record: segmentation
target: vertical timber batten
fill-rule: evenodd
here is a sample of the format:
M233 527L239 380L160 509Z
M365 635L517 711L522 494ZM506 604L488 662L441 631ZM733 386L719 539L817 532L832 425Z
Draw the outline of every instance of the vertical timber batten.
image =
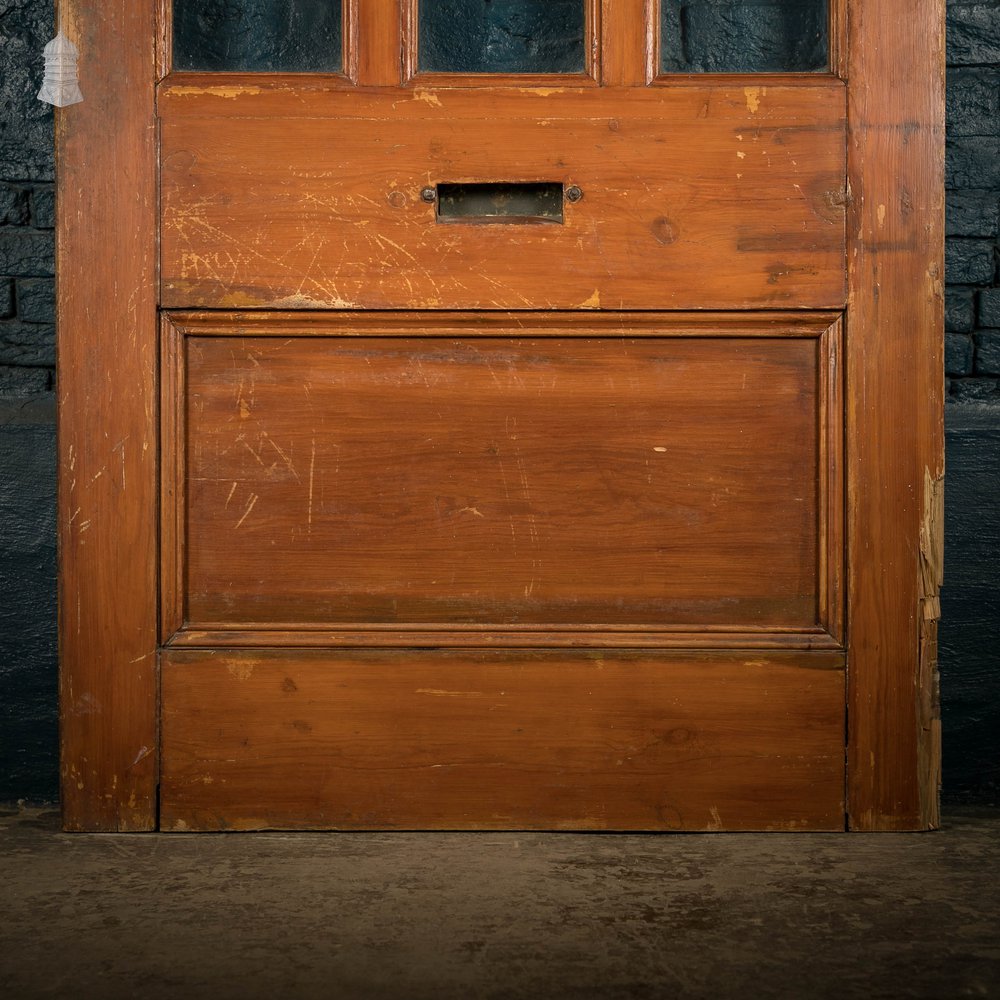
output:
M58 111L56 123L60 199L57 250L59 341L58 378L61 712L63 822L66 829L82 831L137 831L155 829L157 772L156 549L156 156L154 104L156 0L62 0L59 6L62 29L79 48L84 103Z
M941 483L943 472L943 319L944 1L936 0L855 0L849 7L849 170L852 198L849 220L848 435L849 692L848 699L848 808L850 829L865 831L927 829L938 826L940 727L937 699L936 633L940 579Z

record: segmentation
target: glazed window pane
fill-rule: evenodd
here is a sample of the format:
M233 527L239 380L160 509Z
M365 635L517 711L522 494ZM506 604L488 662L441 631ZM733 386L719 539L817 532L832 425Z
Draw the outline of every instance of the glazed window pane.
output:
M419 69L426 72L481 73L582 73L585 68L585 0L419 0Z
M339 72L343 64L342 0L173 0L173 61L175 69L189 71L285 72Z
M661 0L661 72L810 72L826 70L828 64L828 0Z

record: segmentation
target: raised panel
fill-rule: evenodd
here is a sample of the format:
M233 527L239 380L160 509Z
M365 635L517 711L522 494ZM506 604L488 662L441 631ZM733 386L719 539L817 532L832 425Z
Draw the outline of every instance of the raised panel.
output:
M525 631L566 633L561 641L583 642L588 630L609 630L627 645L635 632L719 633L720 641L744 642L748 633L811 644L834 641L839 573L828 554L837 539L839 457L836 452L839 395L831 384L838 350L834 318L618 317L601 322L581 317L352 318L180 317L168 393L180 395L175 424L167 428L166 480L180 479L177 618L189 631L368 630L384 638L388 632L492 630L516 645Z
M844 656L835 653L732 655L543 652L167 651L162 656L163 744L160 821L164 830L305 829L843 830L844 823Z
M622 93L594 88L562 91L538 86L519 91L443 89L361 95L306 85L292 90L247 84L225 89L174 84L162 90L162 301L168 307L577 309L842 308L845 300L845 108L843 84L827 78L811 86L656 87ZM443 183L546 183L578 188L582 197L566 204L560 225L446 225L422 192Z

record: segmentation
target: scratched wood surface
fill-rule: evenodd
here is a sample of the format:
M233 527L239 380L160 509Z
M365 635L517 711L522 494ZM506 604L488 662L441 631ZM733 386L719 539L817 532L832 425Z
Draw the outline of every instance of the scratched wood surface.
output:
M61 802L65 827L72 830L149 830L155 825L157 764L156 664L157 539L156 534L156 162L152 64L155 33L152 5L128 0L62 0L62 29L81 48L86 101L56 114L56 134L60 182L57 244L59 344L58 358L60 699L62 755Z
M303 86L291 90L251 83L220 87L170 82L159 91L162 126L162 304L169 307L414 308L841 308L845 299L845 92L842 82L824 77L811 85L719 85L627 90L584 89L363 91ZM507 225L441 225L420 191L437 182L544 181L580 186L584 199L566 206L563 224Z
M182 399L164 438L183 454L165 453L165 508L184 512L172 535L182 544L169 569L183 585L167 629L183 620L193 630L315 627L544 629L628 627L616 640L626 646L640 630L786 633L787 640L816 644L829 627L825 565L839 565L825 514L842 503L820 469L840 470L827 424L840 421L839 397L829 398L827 376L837 339L829 315L790 318L788 327L771 318L638 316L589 321L586 314L544 318L445 317L445 331L425 317L250 317L179 317L166 333L178 381L166 381L167 395ZM175 498L174 479L183 481L184 502ZM479 630L463 641L482 643Z
M497 652L170 651L164 654L161 819L164 830L296 828L374 829L843 830L844 654L671 655Z
M59 114L60 486L63 802L68 829L147 830L157 821L156 612L160 586L163 640L183 644L162 651L163 822L171 828L337 827L679 829L842 829L844 812L845 634L841 577L850 578L847 809L852 829L916 829L936 826L941 733L936 701L936 635L940 579L943 1L839 0L831 5L831 76L657 77L654 4L641 0L592 0L588 8L601 51L588 53L588 77L572 82L416 78L401 0L347 0L344 76L169 75L169 0L62 0L62 27L80 47L86 102ZM439 226L420 189L441 180L577 183L585 194L556 226ZM335 560L345 519L330 476L340 441L303 402L302 374L318 374L324 412L353 426L347 494L374 558L344 549L360 586L345 611ZM311 523L301 468L316 429L325 507L311 509L324 549L296 549ZM675 481L641 482L634 430L677 452ZM156 371L156 241L166 308L273 311L168 322ZM671 614L692 601L702 614L656 632L611 599L612 589ZM754 310L745 320L686 316L687 331L623 317L625 310ZM846 368L840 369L837 316L824 318L826 333L766 310L845 309ZM444 511L455 522L444 595L420 575L446 565L430 538ZM157 381L161 391L162 579L156 574ZM358 309L332 332L278 310ZM578 386L555 412L542 406L543 369ZM713 478L740 486L730 520L713 523ZM529 332L501 310L580 310ZM734 595L735 625L706 612L708 581ZM488 365L456 362L503 345L516 354L494 383ZM788 480L767 511L756 494L766 471ZM398 559L419 587L384 587L388 564ZM607 355L618 386L599 380L598 344L634 350ZM610 560L602 534L623 536L628 559ZM603 466L621 502L597 503ZM698 401L679 382L684 366L704 382ZM528 538L546 557L533 591ZM766 375L786 405L780 434L776 402L760 389ZM255 395L244 417L237 391L253 374ZM744 451L730 450L737 423L751 428ZM849 531L840 523L846 455ZM812 506L790 506L808 477ZM585 504L583 527L565 515L569 503ZM451 417L438 437L431 400ZM445 309L485 310L472 325ZM373 309L409 310L388 325ZM398 515L397 541L377 528ZM568 450L541 446L556 431ZM744 550L757 556L753 589Z
M850 172L852 189L849 317L847 365L848 397L850 616L849 797L851 824L857 830L921 829L939 825L940 715L937 699L937 625L942 566L943 388L943 326L944 0L913 0L902 19L895 0L867 0L855 5L849 49L851 121Z

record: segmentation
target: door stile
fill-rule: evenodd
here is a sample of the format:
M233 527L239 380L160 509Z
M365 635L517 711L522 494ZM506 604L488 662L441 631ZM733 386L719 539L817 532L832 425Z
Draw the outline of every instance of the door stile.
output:
M855 0L850 6L849 83L849 288L847 383L849 617L848 794L850 828L865 831L933 828L939 824L940 722L937 698L936 630L939 608L943 434L943 223L944 101L943 0L913 0L902 17L897 0Z
M61 799L65 829L80 831L137 831L155 829L157 804L157 481L156 375L157 203L154 80L156 74L157 0L61 0L61 28L79 47L85 102L56 113L56 137L60 180L57 250L59 340L58 381L60 604Z

